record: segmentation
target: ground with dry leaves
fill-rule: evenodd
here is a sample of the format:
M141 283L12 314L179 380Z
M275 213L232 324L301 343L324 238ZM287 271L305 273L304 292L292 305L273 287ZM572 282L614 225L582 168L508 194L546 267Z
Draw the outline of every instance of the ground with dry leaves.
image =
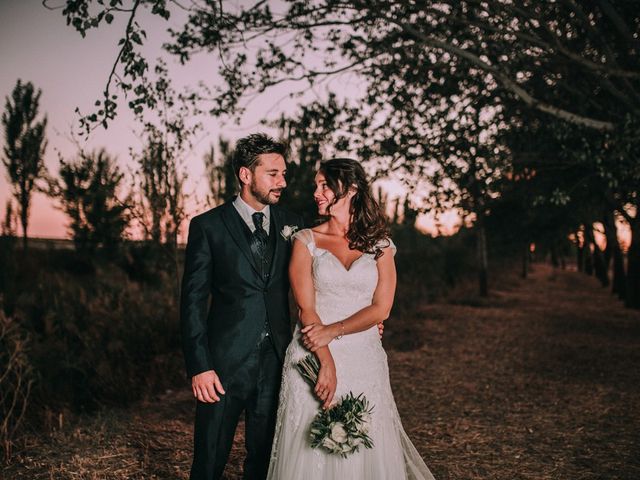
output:
M627 310L593 279L575 272L556 271L538 264L530 278L504 277L487 301L468 297L452 302L416 306L412 316L390 319L384 341L388 352L393 388L405 428L438 480L453 479L626 479L640 479L640 312ZM3 479L185 479L189 472L193 402L185 385L185 390L171 392L123 411L109 410L96 417L74 419L49 435L31 437L3 472ZM227 479L240 478L243 453L240 427L227 471Z

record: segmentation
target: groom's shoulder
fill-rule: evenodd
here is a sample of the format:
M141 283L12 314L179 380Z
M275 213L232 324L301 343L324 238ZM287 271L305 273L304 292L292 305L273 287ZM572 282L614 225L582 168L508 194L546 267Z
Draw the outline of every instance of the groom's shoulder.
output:
M225 209L229 208L233 203L227 202L200 213L191 218L191 222L200 224L207 223L212 221L216 221L220 218L223 213Z

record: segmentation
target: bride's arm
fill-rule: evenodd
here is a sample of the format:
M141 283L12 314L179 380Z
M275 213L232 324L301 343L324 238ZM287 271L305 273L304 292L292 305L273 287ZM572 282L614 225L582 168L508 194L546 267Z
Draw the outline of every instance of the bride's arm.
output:
M328 325L309 324L303 323L306 327L302 329L305 345L313 352L325 347L334 339L340 336L360 332L366 330L388 318L393 304L396 286L396 271L392 247L383 248L383 255L377 259L378 281L373 297L371 305L367 306L340 322Z
M312 257L307 248L301 240L294 240L292 254L289 266L289 275L292 292L299 310L299 317L303 326L308 326L314 324L321 324L321 320L315 309L315 290L312 275ZM327 345L313 350L320 363L320 370L315 388L315 393L323 402L323 407L327 409L330 405L336 390L337 381L334 360Z

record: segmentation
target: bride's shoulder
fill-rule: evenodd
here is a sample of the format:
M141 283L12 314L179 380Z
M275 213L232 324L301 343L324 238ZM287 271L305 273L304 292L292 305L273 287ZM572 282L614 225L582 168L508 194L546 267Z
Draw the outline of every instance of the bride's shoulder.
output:
M309 228L305 228L295 232L292 237L294 241L295 240L296 240L300 241L306 245L313 243L313 233L311 229Z
M396 255L397 249L396 245L390 237L385 237L377 241L375 246L376 250L379 249L383 251L383 252L388 250L391 251L394 256Z

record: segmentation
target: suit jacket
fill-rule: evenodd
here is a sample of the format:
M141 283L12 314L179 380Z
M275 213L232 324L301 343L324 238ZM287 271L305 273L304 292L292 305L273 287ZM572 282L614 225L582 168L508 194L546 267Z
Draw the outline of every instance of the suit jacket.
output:
M281 233L284 225L302 227L302 218L274 205L270 207L271 232L277 237L268 280L263 278L252 254L245 230L246 226L231 201L192 218L190 223L181 295L181 335L188 377L209 370L215 370L222 382L226 381L248 357L257 344L267 322L269 333L281 361L292 336L288 297L289 288L288 267L291 251L291 239L285 239Z

